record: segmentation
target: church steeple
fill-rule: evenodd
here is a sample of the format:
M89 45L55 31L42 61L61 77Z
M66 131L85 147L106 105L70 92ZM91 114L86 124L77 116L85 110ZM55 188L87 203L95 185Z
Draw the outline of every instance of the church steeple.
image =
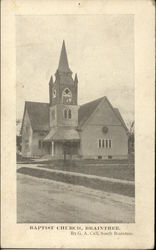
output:
M50 127L58 127L62 126L67 128L68 127L77 127L78 123L78 107L77 103L78 91L78 81L77 74L75 74L75 77L73 81L72 72L69 67L67 56L66 48L65 46L65 42L63 41L60 57L59 62L58 68L55 74L55 78L54 83L51 76L49 87L50 109Z
M63 42L60 56L58 70L60 72L64 72L68 73L66 72L71 72L70 68L69 67L67 56L66 48L65 46L65 42L63 39Z

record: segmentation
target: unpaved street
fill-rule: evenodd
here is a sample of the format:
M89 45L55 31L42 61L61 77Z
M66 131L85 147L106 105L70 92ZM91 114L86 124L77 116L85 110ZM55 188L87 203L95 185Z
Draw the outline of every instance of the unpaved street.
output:
M59 222L66 223L83 223L87 222L94 223L109 223L122 222L120 223L134 222L134 198L105 192L84 187L75 185L58 182L51 180L41 179L21 174L17 174L17 223L29 223L33 222L40 223L55 223Z

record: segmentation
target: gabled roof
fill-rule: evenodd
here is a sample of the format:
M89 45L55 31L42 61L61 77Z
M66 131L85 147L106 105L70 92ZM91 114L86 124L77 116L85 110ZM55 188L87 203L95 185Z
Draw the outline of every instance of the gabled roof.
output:
M80 106L78 114L78 120L79 128L83 125L84 125L87 120L88 120L91 115L96 109L102 101L103 100L107 101L107 102L117 118L123 126L127 132L128 130L122 117L118 109L113 107L112 105L106 96L100 98L85 104L81 106Z
M24 120L25 113L27 110L31 124L33 130L42 131L48 131L49 129L49 104L47 103L34 102L30 102L26 101L25 104L25 109L23 118ZM22 123L22 128L23 126L23 121Z
M24 120L25 113L27 109L31 124L33 130L40 131L49 131L49 105L48 103L32 102L25 102L25 109L23 118ZM118 109L117 108L113 108L108 99L106 98L108 97L102 97L100 98L95 100L87 103L83 105L81 105L78 111L78 119L79 129L82 125L86 124L85 123L96 109L103 99L104 99L108 102L112 109L114 113L117 118L121 123L126 130L128 130L122 117ZM22 128L23 126L23 121L22 123Z

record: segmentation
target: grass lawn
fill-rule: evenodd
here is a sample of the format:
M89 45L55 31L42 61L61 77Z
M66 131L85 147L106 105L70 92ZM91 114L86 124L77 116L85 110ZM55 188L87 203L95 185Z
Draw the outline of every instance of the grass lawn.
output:
M85 161L81 160L83 161L66 161L65 163L62 161L55 161L46 163L41 167L51 169L55 169L74 172L87 174L100 176L112 178L125 180L134 181L134 164L132 163L128 164L128 162L123 161L110 161L112 162L106 161L96 161L98 160Z
M108 192L120 194L132 197L134 197L135 193L135 189L134 185L121 183L113 183L109 181L96 179L97 178L89 178L85 176L79 176L69 175L62 173L50 172L45 169L45 170L36 169L32 168L22 167L17 170L18 174L19 173L36 177L40 178L53 180L61 182L64 182L69 184L78 185L94 189L102 190Z

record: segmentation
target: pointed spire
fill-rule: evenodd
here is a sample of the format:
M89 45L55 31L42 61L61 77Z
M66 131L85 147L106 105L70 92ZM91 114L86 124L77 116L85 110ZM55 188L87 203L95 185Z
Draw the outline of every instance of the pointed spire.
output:
M60 58L59 62L58 71L65 72L71 72L70 68L69 68L67 56L65 44L64 39L63 42L61 51Z
M74 82L77 83L78 83L78 79L77 74L76 72Z
M53 77L51 76L49 83L49 85L52 85L53 83Z

